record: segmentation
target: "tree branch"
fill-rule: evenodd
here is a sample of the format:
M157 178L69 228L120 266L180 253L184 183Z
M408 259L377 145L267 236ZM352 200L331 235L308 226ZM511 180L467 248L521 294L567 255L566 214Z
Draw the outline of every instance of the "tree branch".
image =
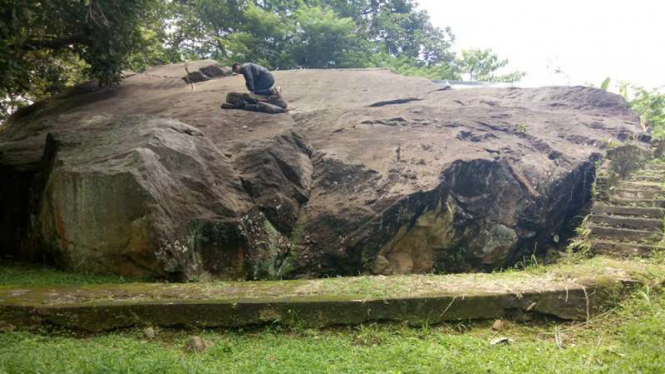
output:
M46 49L57 50L62 49L74 44L87 44L88 42L87 38L86 38L84 33L74 35L58 39L44 40L35 40L37 39L28 40L18 45L15 44L8 46L12 49L17 48L27 50L25 49L37 50Z

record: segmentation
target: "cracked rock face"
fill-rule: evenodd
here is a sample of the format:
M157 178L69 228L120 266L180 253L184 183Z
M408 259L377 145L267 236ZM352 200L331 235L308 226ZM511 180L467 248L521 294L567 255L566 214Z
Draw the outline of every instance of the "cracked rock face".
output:
M191 86L183 80L182 66L167 66L127 77L118 88L79 87L63 97L39 103L16 114L0 133L0 231L0 254L32 259L50 258L65 267L87 271L162 277L183 280L195 278L254 279L312 276L446 272L493 269L508 266L533 253L543 253L555 244L552 237L566 238L566 225L590 197L595 161L603 156L608 139L627 141L639 137L639 120L619 96L584 87L445 90L425 79L403 77L384 70L299 70L274 73L292 112L275 115L218 109L228 92L243 91L243 78L218 76Z
M236 259L244 254L247 246L236 214L251 211L252 205L230 164L214 144L197 129L175 120L141 116L130 116L116 120L102 121L84 130L56 133L47 139L44 164L49 165L45 171L43 193L35 208L37 220L31 229L43 242L44 248L54 254L62 263L90 270L106 269L112 272L131 275L149 272L159 275L171 274L189 278L214 266L214 261L204 261L207 254L197 239L203 217L211 217L205 224L212 224L228 238L218 246L220 253L230 265L213 269L223 275L237 275L242 266Z

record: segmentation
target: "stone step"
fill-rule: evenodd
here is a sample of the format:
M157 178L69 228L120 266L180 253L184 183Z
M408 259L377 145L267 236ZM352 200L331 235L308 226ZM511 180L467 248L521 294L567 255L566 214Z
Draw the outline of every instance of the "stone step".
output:
M661 175L662 174L644 173L639 173L635 175L634 176L634 177L639 178L647 178L649 177L654 178L649 182L656 183L661 183L665 182L665 174ZM633 180L632 176L629 180Z
M662 164L645 164L643 168L635 171L637 173L641 172L656 173L665 173L665 169Z
M645 165L644 170L650 170L661 171L665 171L665 164L659 163L651 163Z
M597 214L616 215L627 216L644 217L658 219L662 219L665 214L665 210L658 208L646 208L640 207L620 206L606 205L595 203L592 209L592 213Z
M663 189L662 188L661 184L657 183L647 182L624 182L621 187L621 188L630 189L649 190L660 191Z
M661 182L665 181L665 178L659 176L645 175L634 175L629 178L629 181L636 181L657 182Z
M192 329L215 328L233 328L277 324L317 327L366 324L380 321L412 325L432 324L473 319L499 319L516 311L531 314L548 315L567 320L586 320L618 302L621 297L644 282L644 265L604 258L596 259L570 266L544 266L542 272L516 274L512 272L485 274L469 274L375 277L356 277L287 281L203 283L132 283L126 284L19 286L3 285L0 289L0 321L21 328L38 328L42 326L54 326L98 332L138 326L184 327Z
M591 215L591 222L600 225L612 227L624 228L656 232L662 232L663 224L663 219L657 219L639 218L619 216L599 215Z
M618 198L627 199L652 199L665 198L665 192L658 190L629 189L625 188L622 188L613 190L612 194Z
M650 172L665 172L665 168L663 164L659 163L651 163L649 164L645 164L643 168L635 171L638 172L643 171Z
M663 180L665 180L665 173L649 171L640 171L635 173L633 176L636 177L653 177L658 178L662 181Z
M655 199L625 199L612 197L609 202L612 204L623 206L646 207L665 208L665 200Z
M591 250L594 254L625 258L632 257L651 257L654 253L665 250L665 247L662 247L654 245L649 245L630 243L626 243L610 241L595 241L592 245Z
M622 242L651 243L658 241L662 238L662 234L656 232L643 230L638 230L601 226L589 224L588 227L590 229L592 238L597 239L609 239Z

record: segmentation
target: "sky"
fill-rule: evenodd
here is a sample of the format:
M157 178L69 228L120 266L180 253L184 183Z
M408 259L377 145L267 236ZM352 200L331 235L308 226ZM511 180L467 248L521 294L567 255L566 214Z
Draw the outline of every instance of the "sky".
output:
M431 0L418 0L421 9L427 10L435 26L442 27L450 26L456 38L454 50L477 48L490 48L501 57L509 60L508 69L525 71L528 75L522 80L523 85L532 86L578 84L592 83L597 87L609 76L614 84L621 80L635 83L647 88L665 87L665 0Z

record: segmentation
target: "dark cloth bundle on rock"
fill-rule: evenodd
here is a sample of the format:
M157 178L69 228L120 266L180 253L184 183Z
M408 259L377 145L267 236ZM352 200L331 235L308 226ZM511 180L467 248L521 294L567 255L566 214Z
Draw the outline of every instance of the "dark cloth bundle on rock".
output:
M287 113L287 103L277 96L265 96L243 93L232 92L227 95L226 102L220 107L223 109L238 109L272 114Z

